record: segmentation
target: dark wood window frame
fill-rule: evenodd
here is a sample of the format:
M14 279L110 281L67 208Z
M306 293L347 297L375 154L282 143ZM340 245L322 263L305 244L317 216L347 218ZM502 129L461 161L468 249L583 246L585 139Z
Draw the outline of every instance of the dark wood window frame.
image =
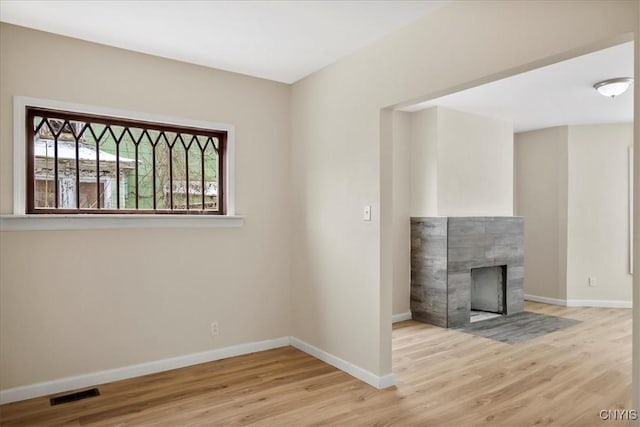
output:
M228 134L226 130L210 129L101 115L27 106L26 111L26 214L138 214L217 215L226 215L225 186L225 169ZM86 132L91 132L96 140L96 188L100 193L100 157L99 142L108 129L116 146L115 160L116 174L116 209L101 207L98 196L96 208L80 207L80 168L79 141ZM36 207L36 174L35 138L43 124L47 125L53 135L54 193L55 207ZM58 164L58 139L66 128L74 139L76 152L75 157L75 208L59 207ZM127 208L120 206L120 166L119 145L127 133L135 146L135 208ZM138 189L138 172L139 168L138 147L145 135L152 147L153 157L153 209L140 209L138 203L140 196ZM169 153L169 181L168 190L170 201L170 208L157 209L157 204L155 150L160 141L162 135ZM178 209L174 206L173 149L176 144L182 144L186 159L184 191L186 200L186 208ZM217 154L216 189L217 209L206 209L205 153L210 143ZM200 209L193 209L190 203L189 156L188 151L194 142L200 150L200 192L201 204ZM105 126L98 137L90 125ZM81 129L72 130L71 122L80 122L84 124ZM64 121L56 131L49 120ZM113 131L112 126L123 128L119 138ZM142 130L139 138L135 138L130 129ZM198 141L198 138L206 138L204 149ZM165 133L175 134L175 138L170 142ZM37 116L43 120L36 126L34 121ZM150 131L158 134L154 141L150 136Z

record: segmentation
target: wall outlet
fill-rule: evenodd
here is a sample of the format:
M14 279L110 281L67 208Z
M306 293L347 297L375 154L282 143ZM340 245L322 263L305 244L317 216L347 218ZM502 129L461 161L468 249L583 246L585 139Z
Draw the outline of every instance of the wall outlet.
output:
M215 321L211 323L211 328L210 333L211 331L211 336L215 336L219 335L219 325L217 321Z
M596 277L589 277L588 280L588 284L590 287L594 287L597 286L597 281Z

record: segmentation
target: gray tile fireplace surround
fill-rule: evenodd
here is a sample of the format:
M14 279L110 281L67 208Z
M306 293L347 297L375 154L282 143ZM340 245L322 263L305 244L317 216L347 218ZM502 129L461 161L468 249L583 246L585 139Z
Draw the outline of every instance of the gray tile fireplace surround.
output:
M524 230L523 217L411 217L411 310L413 319L419 321L443 327L454 328L468 325L470 321L471 301L471 269L484 267L506 266L506 278L504 304L504 314L513 314L524 310L523 274L524 270L524 259L523 246Z

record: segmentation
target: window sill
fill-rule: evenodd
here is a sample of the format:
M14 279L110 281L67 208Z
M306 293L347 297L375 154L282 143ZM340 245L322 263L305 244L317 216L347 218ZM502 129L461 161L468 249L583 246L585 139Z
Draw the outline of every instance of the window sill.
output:
M0 215L0 231L68 230L124 229L171 228L187 228L242 227L244 223L244 216L192 215L137 215L133 214L121 215L106 214L102 215L97 214L87 215L78 214L70 215L53 215L39 214L37 215Z

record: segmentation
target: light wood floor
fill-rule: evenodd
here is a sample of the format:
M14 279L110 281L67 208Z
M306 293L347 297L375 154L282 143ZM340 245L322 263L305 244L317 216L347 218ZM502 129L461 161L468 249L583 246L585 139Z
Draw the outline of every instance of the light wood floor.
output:
M600 422L599 410L630 408L631 336L631 309L567 308L527 302L526 310L581 320L576 326L514 345L409 321L393 325L393 367L398 387L379 391L291 347L263 352L99 386L102 396L51 407L46 397L0 406L0 420L3 425L102 425L117 426L164 425L170 426L197 425L305 426L311 425L352 426L512 426L545 425L560 426L625 425L621 423Z

